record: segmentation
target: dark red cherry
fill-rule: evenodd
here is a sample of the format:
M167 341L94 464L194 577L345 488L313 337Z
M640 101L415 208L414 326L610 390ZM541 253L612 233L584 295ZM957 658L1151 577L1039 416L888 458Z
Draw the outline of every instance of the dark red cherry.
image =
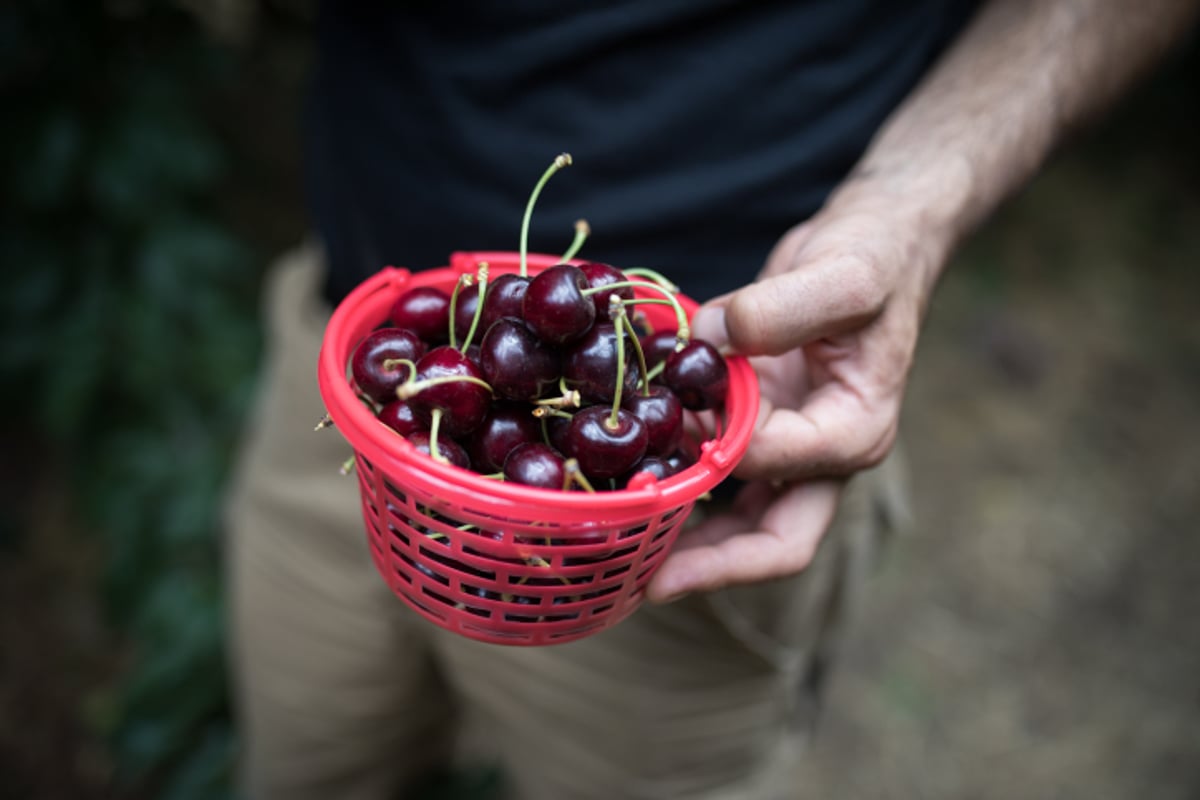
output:
M681 448L670 455L666 459L667 464L677 473L689 468L696 463L696 459L692 454Z
M642 336L639 340L641 345L648 370L654 371L655 366L666 361L675 351L677 340L676 332L672 330L661 330Z
M604 406L591 406L575 413L567 432L568 454L577 460L582 471L591 478L599 479L616 478L629 471L645 454L647 439L645 425L633 413L618 409L616 426L610 427L611 409Z
M554 386L560 378L560 359L557 353L541 340L520 321L509 316L496 321L488 330L480 344L480 366L482 374L498 396L514 400L532 401L538 399L546 388Z
M541 422L532 415L528 406L515 404L499 403L493 405L481 424L468 439L467 446L471 461L478 472L502 472L508 454L518 446L526 442L542 442Z
M403 293L393 304L389 317L393 324L399 327L410 329L425 341L431 344L439 344L448 341L450 299L448 293L433 287L415 287Z
M416 385L420 385L428 381L439 381L434 384L425 386L410 397L409 401L415 411L423 418L430 418L434 409L443 411L439 430L449 437L460 438L470 433L481 423L491 404L491 393L487 387L475 382L483 380L480 370L468 356L449 346L441 346L428 351L417 363Z
M585 403L612 403L617 383L618 370L617 349L617 330L611 322L596 323L583 337L565 352L562 362L562 374L568 386L579 391ZM624 350L625 358L623 394L628 395L635 391L639 381L639 371L632 345L627 341Z
M567 433L571 420L569 416L552 415L544 416L539 422L543 426L544 440L561 453L567 452Z
M532 442L519 445L508 455L503 466L503 470L506 480L530 486L559 490L563 488L565 477L565 460L562 455L547 445L539 442Z
M620 282L625 282L629 279L620 270L613 266L598 262L588 262L579 265L579 269L583 272L587 279L590 288L598 288ZM634 300L634 287L624 286L610 292L602 291L591 295L596 311L596 321L610 321L610 296L615 293L623 300Z
M666 456L675 451L681 442L684 428L683 406L678 397L668 387L652 384L647 395L638 392L623 396L622 406L637 416L646 425L648 437L647 452L648 456Z
M455 300L455 332L456 340L461 346L471 329L471 325L479 305L479 286L477 283L460 289ZM486 329L477 325L475 336L475 342Z
M520 319L523 313L523 300L530 280L515 273L506 273L498 276L487 285L479 330L486 331L499 319L509 317Z
M635 475L641 472L648 472L660 481L667 479L678 472L678 467L667 459L659 456L647 455L642 459L618 482L621 487L625 487Z
M439 436L437 443L439 454L451 464L466 469L470 469L471 465L469 457L464 449L456 442L448 438ZM418 451L432 457L431 438L430 433L422 431L410 434L406 438Z
M411 370L407 365L394 363L389 366L386 362L399 360L416 361L426 352L426 345L414 332L402 328L384 328L374 331L364 338L353 353L351 361L351 374L359 390L377 403L384 404L396 399L396 387L410 376Z
M427 424L420 419L408 402L397 399L383 406L378 413L378 419L390 428L403 436L427 430Z
M591 298L582 293L588 286L586 277L580 269L568 264L559 264L545 270L530 280L522 305L522 317L529 328L542 340L553 345L563 345L582 337L595 321L595 306Z
M728 386L728 368L724 359L716 348L704 340L692 339L685 347L668 358L663 373L663 382L674 391L685 408L692 410L712 409L723 406Z

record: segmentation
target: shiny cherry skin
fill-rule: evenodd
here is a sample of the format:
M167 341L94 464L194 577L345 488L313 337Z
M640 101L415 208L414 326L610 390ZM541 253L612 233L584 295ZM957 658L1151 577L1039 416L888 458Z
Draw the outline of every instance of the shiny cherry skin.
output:
M567 432L567 445L569 454L577 460L581 469L589 478L598 479L616 478L627 472L644 456L648 439L645 425L633 414L622 409L617 410L617 423L614 428L609 425L611 409L599 405L587 407L575 413Z
M466 445L474 468L481 472L502 472L508 454L521 444L542 441L541 422L532 415L528 406L519 404L495 403L478 428L467 440Z
M587 279L590 288L597 288L628 280L627 276L614 266L598 262L587 262L579 265L579 269L583 272ZM608 292L602 291L591 295L596 311L596 322L610 321L610 296L615 293L623 300L634 300L634 291L632 287L625 286Z
M471 469L471 463L468 454L458 443L445 437L440 437L437 442L439 454L451 464L466 469ZM432 458L431 436L428 432L422 431L409 434L406 439L418 451Z
M677 343L676 332L672 330L661 330L643 336L639 339L644 355L648 370L653 370L655 366L666 361L674 354Z
M406 401L395 399L381 408L377 416L380 421L402 436L407 436L413 433L427 431L428 427L414 411L410 404Z
M681 448L673 453L665 459L668 465L677 473L689 468L696 463L696 458L691 454Z
M673 391L664 386L652 384L646 395L638 392L624 396L622 400L622 406L637 416L646 425L648 437L647 456L667 456L677 449L682 439L684 428L684 412L683 405Z
M541 340L555 346L568 344L584 335L595 321L595 306L591 298L581 293L588 287L587 278L579 268L568 264L558 264L543 271L531 279L522 303L522 317L526 324Z
M491 405L491 393L485 386L466 380L457 380L426 387L408 399L414 410L424 419L431 418L433 410L439 409L443 412L439 430L449 437L460 438L472 432L482 421ZM441 346L428 351L417 363L417 382L445 377L458 378L468 377L483 381L480 369L468 356L449 346Z
M518 446L509 453L503 466L504 475L506 480L530 486L558 490L562 490L565 479L565 458L552 448L540 442L529 442Z
M544 440L561 453L567 452L567 433L571 420L569 416L549 415L540 420L544 434Z
M557 384L561 373L560 358L557 352L543 342L519 320L509 317L504 317L496 321L488 330L480 344L479 366L484 377L498 396L513 400L533 401L541 397L545 390Z
M613 324L605 322L596 324L577 342L565 352L562 362L563 377L569 387L579 391L585 403L612 404L617 383L617 330ZM636 390L639 380L639 371L631 343L627 343L624 349L625 359L623 394L628 395Z
M662 376L664 384L674 391L685 408L692 410L713 409L723 407L728 387L728 366L717 349L707 342L699 339L692 339L685 348L668 358Z
M455 302L455 333L457 341L460 345L466 338L479 306L479 284L473 284L459 290ZM481 322L476 326L475 341L480 337L485 329Z
M351 359L351 375L359 390L376 403L385 404L396 399L396 387L410 376L412 370L402 363L387 367L386 362L402 359L415 362L426 352L426 345L413 331L401 328L389 327L376 330L366 336L356 348Z
M523 313L523 301L530 279L514 273L504 273L489 282L486 290L483 309L481 313L480 330L487 331L498 320L505 317L520 319Z
M620 487L624 488L634 476L641 472L650 472L657 480L661 481L673 476L679 471L678 466L667 459L659 456L647 455L642 459L624 476L617 482Z
M393 325L411 330L427 343L434 345L448 341L449 329L450 297L445 291L432 287L418 286L404 292L394 303L388 316Z

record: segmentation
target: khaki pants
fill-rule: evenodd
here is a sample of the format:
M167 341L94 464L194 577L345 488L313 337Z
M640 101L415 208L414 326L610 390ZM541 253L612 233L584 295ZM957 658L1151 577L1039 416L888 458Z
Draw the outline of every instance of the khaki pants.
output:
M251 800L371 800L400 797L402 784L431 766L485 758L502 764L512 796L522 800L606 798L799 798L805 794L791 779L812 714L812 694L875 542L884 530L895 493L895 463L854 479L837 520L809 570L790 580L691 597L667 606L646 605L614 628L577 642L538 648L486 645L443 631L407 610L377 575L368 551L354 479L337 472L351 450L335 430L311 431L324 411L315 380L317 354L327 314L317 291L323 266L319 249L307 246L286 257L271 272L266 292L269 329L262 383L235 475L227 514L232 666L238 717L245 744L242 767L246 790Z

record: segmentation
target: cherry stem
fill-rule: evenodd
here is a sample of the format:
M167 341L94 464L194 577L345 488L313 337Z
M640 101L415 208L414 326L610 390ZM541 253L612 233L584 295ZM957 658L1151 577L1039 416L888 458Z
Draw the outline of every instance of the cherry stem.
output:
M623 270L624 274L629 277L638 277L645 278L659 285L665 289L673 293L679 293L681 288L657 271L652 269L641 267L635 267Z
M386 370L392 370L399 366L403 365L409 368L408 382L414 380L417 373L416 363L411 360L402 358L400 359L385 359L382 366Z
M578 461L574 458L570 458L565 461L565 474L563 491L568 491L572 484L577 484L587 492L592 494L596 491L579 466Z
M621 323L624 329L629 336L634 348L635 353L638 361L641 378L643 396L650 396L650 380L646 377L648 374L647 363L645 359L645 354L636 331L632 323L627 314L621 313Z
M590 234L590 227L587 221L583 219L578 219L575 224L575 237L571 245L563 254L560 259L561 262L566 262L573 258L579 251Z
M431 423L429 435L430 455L434 460L444 464L448 464L449 460L441 454L438 444L438 437L443 410L439 408L434 408L431 414Z
M356 462L356 456L352 456L342 463L339 470L341 475L347 476L354 471Z
M487 262L481 262L478 266L477 272L478 290L478 300L471 324L460 351L466 353L476 332L483 308L488 281L489 266ZM450 321L453 325L453 316Z
M406 400L428 388L449 383L460 382L469 382L486 388L489 392L493 391L491 386L481 379L465 375L447 375L402 383L398 386L396 392L398 399Z
M326 428L334 426L334 420L326 413L317 423L314 428L314 432L322 430Z
M572 408L577 408L581 406L582 402L582 398L580 394L577 390L571 390L563 386L562 389L562 395L558 397L536 400L533 404L539 407Z
M527 263L527 248L529 224L537 197L548 180L559 170L572 164L572 159L569 153L562 153L557 156L541 177L535 186L528 200L522 223L520 238L520 264L519 271L520 277L524 278L528 276Z
M572 419L573 415L558 408L543 405L535 408L531 411L532 416L539 419L544 419L550 417L560 417L568 419Z
M464 274L459 277L450 296L449 311L449 338L450 346L457 349L456 328L456 317L457 301L460 294L461 290L471 285L473 281L471 275Z
M540 568L547 569L551 568L551 564L543 558L535 555L525 557L526 563L530 566L536 566ZM563 576L558 576L558 579L565 585L571 585L571 580ZM523 580L526 580L528 576L524 576Z
M662 294L675 311L677 319L677 338L685 344L690 338L690 328L687 315L674 293L656 283L642 280L633 280L629 281L621 281L589 288L582 290L581 295L588 296L603 291L612 291L622 288L641 288L656 291ZM636 300L632 302L643 302Z
M628 323L624 305L618 295L614 294L610 296L609 311L610 316L615 322L614 328L616 337L616 375L613 406L612 411L606 424L609 430L617 430L619 423L618 414L621 404L626 369L624 340L626 332L625 328Z

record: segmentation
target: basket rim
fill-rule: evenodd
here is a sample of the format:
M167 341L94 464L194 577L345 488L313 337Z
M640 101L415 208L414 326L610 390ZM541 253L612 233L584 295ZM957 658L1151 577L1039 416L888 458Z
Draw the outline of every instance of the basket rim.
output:
M756 422L759 398L758 379L747 357L728 354L729 384L724 429L720 437L702 442L697 463L661 482L645 472L632 479L628 488L595 493L559 491L489 479L471 471L435 462L380 422L358 398L345 372L354 345L383 319L399 291L421 285L432 285L464 273L473 273L480 262L488 262L492 276L517 270L519 254L507 251L455 251L446 266L417 272L389 265L363 281L338 304L327 323L318 360L318 384L328 415L356 453L398 484L416 483L431 493L451 489L470 492L479 502L497 500L505 504L576 511L597 510L598 500L606 510L639 511L691 503L729 476L747 447ZM532 252L526 256L531 274L563 261L559 257ZM690 319L699 304L683 295L679 297Z

